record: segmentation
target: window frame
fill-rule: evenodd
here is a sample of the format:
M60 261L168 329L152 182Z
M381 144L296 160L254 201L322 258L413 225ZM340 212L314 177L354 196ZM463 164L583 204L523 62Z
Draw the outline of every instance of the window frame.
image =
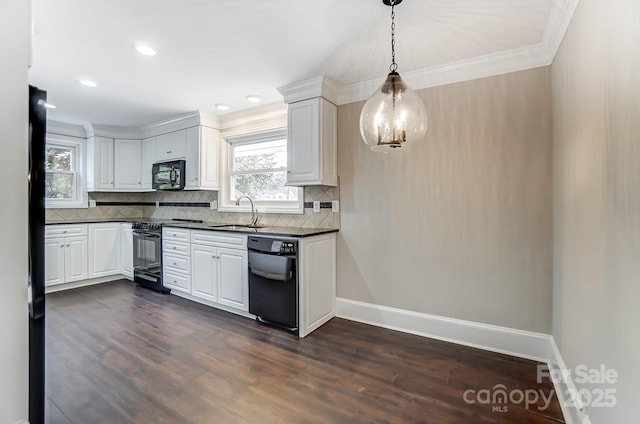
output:
M276 128L272 129L237 135L223 136L222 150L221 154L222 160L222 179L220 189L218 193L218 211L223 212L251 212L251 208L249 202L242 202L240 206L230 199L232 176L247 174L247 171L233 171L233 147L237 146L255 144L284 139L287 139L287 132L286 128ZM254 200L255 209L260 213L273 213L304 214L304 192L302 187L295 187L298 191L298 201L274 201ZM287 171L286 167L280 167L271 169L256 170L250 173L258 173L261 171Z
M45 209L52 209L77 208L87 208L86 180L85 173L86 165L85 146L84 139L54 134L47 134L45 148L50 147L58 147L73 150L72 171L45 171L45 176L48 174L70 174L74 175L74 190L73 197L69 199L53 199L45 198Z

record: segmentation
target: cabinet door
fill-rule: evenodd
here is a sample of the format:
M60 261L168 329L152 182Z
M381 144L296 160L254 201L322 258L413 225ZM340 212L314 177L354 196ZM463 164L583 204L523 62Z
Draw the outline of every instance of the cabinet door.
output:
M97 190L112 190L114 187L114 140L112 139L101 137L95 137L93 164L94 168L94 188Z
M200 176L200 126L186 129L186 153L185 176L185 189L196 189L200 187L199 174Z
M186 129L172 132L156 136L156 161L165 161L174 159L185 158L186 140Z
M144 190L152 190L152 166L156 159L156 137L150 137L142 140L141 145L141 188Z
M191 244L191 258L192 264L191 269L192 295L196 297L202 298L213 302L217 302L217 294L218 256L216 247Z
M222 248L218 248L219 274L218 303L244 311L248 311L248 276L247 251L243 250Z
M89 272L90 278L112 275L119 273L118 255L119 247L120 224L91 224L89 227Z
M134 190L141 190L141 140L136 140L116 139L114 143L115 161L115 189L131 191Z
M45 240L44 250L45 258L45 286L49 286L64 283L65 253L65 242L64 238L49 238Z
M219 189L219 165L218 161L219 155L219 130L204 126L199 126L187 129L186 156L186 175L185 188L190 189L202 189L215 190Z
M120 272L131 280L133 277L133 231L130 224L122 224L120 232Z
M77 237L69 237L65 238L65 257L64 261L65 277L65 282L70 282L83 280L88 278L87 266L88 262L87 247L87 236L79 236Z
M287 183L305 183L311 181L319 180L319 149L318 151L320 131L319 127L320 105L320 97L289 104L288 113L287 175Z

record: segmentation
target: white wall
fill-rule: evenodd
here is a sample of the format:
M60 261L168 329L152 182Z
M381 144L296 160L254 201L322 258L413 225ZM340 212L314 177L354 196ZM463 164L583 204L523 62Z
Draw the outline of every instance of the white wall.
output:
M427 136L409 155L377 154L367 149L360 137L358 123L362 102L340 106L338 113L338 164L341 181L341 230L338 235L338 297L431 314L546 333L551 331L552 256L551 99L550 69L546 67L418 91L426 104L430 122Z
M580 386L589 389L616 389L617 404L615 408L590 408L589 415L593 423L640 423L640 410L637 405L640 392L640 249L640 53L640 1L623 1L581 0L552 67L554 163L554 267L553 334L568 367L572 369L581 364L597 369L602 364L619 372L619 381L615 384Z
M0 180L2 184L3 204L0 208L0 232L2 239L0 247L0 338L2 345L0 349L0 423L7 424L26 421L28 414L28 317L26 292L28 268L27 257L27 196L28 96L27 68L28 64L30 24L30 2L25 0L1 0L0 6L0 144L2 151L0 158Z

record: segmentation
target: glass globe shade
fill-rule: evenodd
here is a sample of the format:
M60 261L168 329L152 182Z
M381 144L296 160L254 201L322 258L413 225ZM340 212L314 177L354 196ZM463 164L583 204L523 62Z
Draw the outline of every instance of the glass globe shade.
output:
M374 151L383 152L407 150L417 141L423 139L426 133L428 120L426 109L420 97L406 86L397 72L391 72L383 84L367 101L363 107L360 117L360 130L363 140Z

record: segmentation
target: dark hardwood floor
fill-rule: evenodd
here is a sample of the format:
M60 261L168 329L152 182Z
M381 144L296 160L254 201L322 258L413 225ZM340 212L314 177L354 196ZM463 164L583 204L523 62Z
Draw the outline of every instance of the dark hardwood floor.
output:
M547 379L541 385L536 382L536 362L388 330L336 318L304 339L245 318L193 303L177 297L157 294L124 280L47 295L46 335L47 423L355 423L563 423L560 407L555 397L547 409L542 400L528 407L514 394L511 404L491 403L478 391L488 388L492 397L502 383L508 394L543 392L548 396L554 388Z

